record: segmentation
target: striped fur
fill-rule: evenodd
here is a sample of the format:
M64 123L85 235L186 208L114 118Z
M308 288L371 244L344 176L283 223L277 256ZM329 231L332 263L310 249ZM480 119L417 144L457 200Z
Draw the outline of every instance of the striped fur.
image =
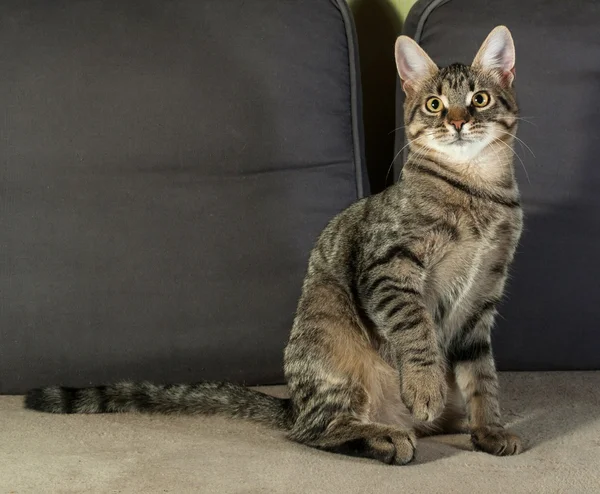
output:
M145 382L125 382L88 388L73 388L54 386L32 390L26 395L25 402L27 408L53 413L79 414L108 413L145 412L168 414L174 413L212 415L224 415L236 418L249 419L279 428L286 429L290 427L292 422L291 406L290 400L272 397L235 384L216 382L204 382L192 384L161 385Z
M356 203L333 219L321 235L311 255L298 308L284 356L285 373L290 393L290 400L272 398L232 384L207 383L168 386L128 383L82 390L54 387L31 391L25 400L28 408L59 413L143 412L213 414L252 419L285 429L292 440L321 449L369 457L391 464L406 464L413 459L417 436L438 432L470 431L475 448L497 455L515 454L521 450L520 439L502 427L498 403L498 383L489 335L521 230L522 216L512 162L513 135L517 124L517 105L512 84L514 56L512 40L505 27L493 30L470 67L457 64L439 70L415 43L401 36L397 43L398 68L407 97L405 107L409 153L399 182L381 193ZM478 91L485 91L492 102L485 108L475 107L470 98ZM425 105L430 97L438 97L445 109L433 115Z

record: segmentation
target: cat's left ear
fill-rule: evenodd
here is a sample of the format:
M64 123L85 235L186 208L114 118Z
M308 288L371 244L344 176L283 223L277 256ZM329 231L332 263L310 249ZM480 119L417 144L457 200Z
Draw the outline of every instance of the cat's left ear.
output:
M483 43L473 61L472 66L487 71L497 72L501 75L502 83L509 87L512 83L515 76L515 49L513 39L509 30L504 26L496 26L491 32Z

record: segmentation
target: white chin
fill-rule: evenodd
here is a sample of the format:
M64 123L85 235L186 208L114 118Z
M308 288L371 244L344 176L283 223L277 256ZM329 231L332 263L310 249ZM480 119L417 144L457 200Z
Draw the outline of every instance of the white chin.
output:
M467 140L465 141L456 141L450 144L444 144L432 143L432 147L439 152L447 156L454 161L466 161L474 159L486 146L489 143L484 140L473 141Z

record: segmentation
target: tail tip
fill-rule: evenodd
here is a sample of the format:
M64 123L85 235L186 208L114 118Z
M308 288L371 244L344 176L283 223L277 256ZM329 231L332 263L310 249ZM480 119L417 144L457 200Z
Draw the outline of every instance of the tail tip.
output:
M62 393L61 388L57 386L51 387L30 389L26 394L24 400L25 408L37 411L49 413L66 413L63 406Z

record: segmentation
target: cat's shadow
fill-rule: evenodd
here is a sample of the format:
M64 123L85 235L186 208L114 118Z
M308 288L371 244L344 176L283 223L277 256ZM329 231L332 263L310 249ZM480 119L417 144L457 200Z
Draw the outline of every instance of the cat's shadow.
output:
M598 391L600 384L600 372L588 371L571 372L501 373L501 387L504 398L503 415L508 428L509 427L523 438L526 452L540 445L569 435L593 422L600 420L600 395Z
M542 372L534 373L516 372L500 374L502 415L506 427L517 433L523 439L524 455L542 445L569 435L595 421L600 421L600 394L597 390L600 386L600 372L574 372ZM466 451L474 451L468 435L441 435L421 439L418 446L417 463L425 463L442 459Z
M452 435L440 435L428 437L420 439L417 448L417 453L415 459L415 464L421 464L441 460L455 455L465 451L472 451L473 449L469 434L454 434Z

